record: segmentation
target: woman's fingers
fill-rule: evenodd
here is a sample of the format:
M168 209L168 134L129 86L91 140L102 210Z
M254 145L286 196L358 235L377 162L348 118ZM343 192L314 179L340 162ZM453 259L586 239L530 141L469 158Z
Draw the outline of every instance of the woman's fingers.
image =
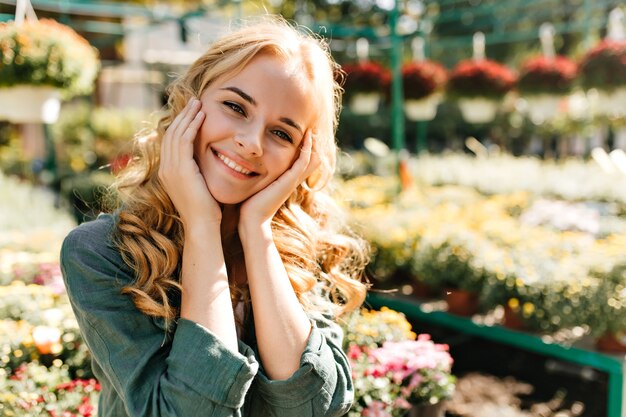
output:
M170 133L169 144L169 150L171 153L171 159L176 163L180 162L181 152L181 146L180 141L188 130L191 123L200 109L201 105L200 101L194 98L192 98L187 105L175 119L171 126L167 129Z
M181 154L179 156L185 160L189 160L193 159L193 145L198 132L204 120L205 115L203 111L198 111L188 125L187 128L181 136L181 140L180 147Z
M180 182L174 178L178 175L187 175L191 173L195 174L196 169L193 157L193 143L198 131L204 120L204 113L200 111L201 105L200 101L193 97L174 119L164 134L161 144L161 159L159 169L159 176L164 184L171 182L175 183ZM190 167L192 172L186 172L185 166Z

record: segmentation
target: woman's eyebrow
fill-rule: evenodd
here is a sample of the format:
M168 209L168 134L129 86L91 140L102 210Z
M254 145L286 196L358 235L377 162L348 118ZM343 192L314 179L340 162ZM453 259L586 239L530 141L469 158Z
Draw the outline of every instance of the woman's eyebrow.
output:
M295 122L291 119L283 117L283 118L278 119L282 122L288 125L293 127L297 130L298 130L300 134L303 134L303 131L301 127Z
M226 87L220 89L222 90L226 90L231 91L235 93L241 97L252 105L256 106L256 102L251 96L244 92L240 89L236 87L230 86Z

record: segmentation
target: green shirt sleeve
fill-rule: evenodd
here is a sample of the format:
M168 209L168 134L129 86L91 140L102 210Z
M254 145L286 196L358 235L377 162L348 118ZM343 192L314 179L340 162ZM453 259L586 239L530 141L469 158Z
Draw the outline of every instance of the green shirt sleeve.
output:
M349 363L341 347L343 334L339 326L326 316L318 313L309 314L313 327L306 347L301 358L300 367L289 379L282 381L273 381L268 378L261 367L257 376L260 396L270 405L273 410L278 411L277 415L298 417L307 416L340 416L347 413L353 401L354 393Z
M154 320L137 309L129 296L120 293L121 288L131 282L132 274L125 268L118 251L110 244L111 218L103 218L80 226L70 233L63 243L61 254L61 265L69 297L85 340L97 365L105 375L101 379L110 381L113 389L124 405L126 413L130 416L237 416L258 369L258 364L250 347L240 344L241 352L232 352L212 333L198 324L184 319L179 320L170 343L164 343L164 330L157 326ZM107 415L106 404L100 403L102 415Z

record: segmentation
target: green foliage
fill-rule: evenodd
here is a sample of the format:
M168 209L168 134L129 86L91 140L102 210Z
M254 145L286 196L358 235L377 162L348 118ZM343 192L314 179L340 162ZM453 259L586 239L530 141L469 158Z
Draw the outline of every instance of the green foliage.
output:
M83 38L70 28L50 19L42 19L37 21L26 21L20 27L14 22L0 23L0 86L10 86L22 84L50 86L60 88L66 98L78 95L88 94L93 90L95 78L99 69L99 62L96 50Z

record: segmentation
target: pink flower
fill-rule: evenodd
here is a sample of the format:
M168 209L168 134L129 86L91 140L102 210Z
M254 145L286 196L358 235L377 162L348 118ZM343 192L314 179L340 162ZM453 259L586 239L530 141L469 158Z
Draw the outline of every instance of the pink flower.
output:
M380 401L374 401L371 402L365 410L363 410L363 417L391 417L392 415L388 412L386 410L387 405Z
M359 358L363 352L363 350L358 346L354 344L353 344L349 346L347 355L349 359L355 360Z

